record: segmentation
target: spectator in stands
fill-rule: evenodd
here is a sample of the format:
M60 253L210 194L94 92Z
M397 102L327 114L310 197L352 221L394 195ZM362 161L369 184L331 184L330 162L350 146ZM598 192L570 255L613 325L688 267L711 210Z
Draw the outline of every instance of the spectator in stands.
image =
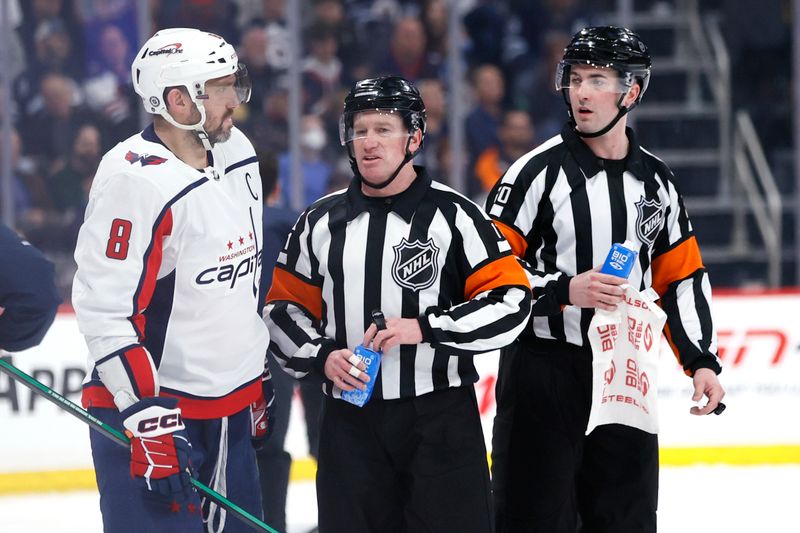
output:
M49 74L54 73L61 74L75 80L81 79L84 71L82 59L75 56L73 42L74 36L69 33L67 27L59 18L43 21L34 34L33 52L26 68L14 82L14 95L20 105L23 115L29 116L36 112L41 106L41 100L37 98L38 93L42 80Z
M446 0L423 0L422 21L426 33L427 39L426 53L436 65L444 62L447 55L448 33L448 14Z
M206 31L220 35L229 43L238 44L239 34L236 27L236 6L234 0L170 0L157 2L153 8L153 17L158 28L182 27L187 28L201 28Z
M565 48L571 39L571 33L555 30L547 32L544 38L543 54L537 62L535 68L519 77L516 81L512 100L516 106L529 110L536 126L536 140L541 142L559 133L563 125L563 113L561 109L563 104L563 97L555 90L554 83L556 69L561 59Z
M496 65L486 64L478 67L474 70L471 80L476 104L466 117L466 143L472 160L489 147L498 145L497 131L503 108L503 102L505 94L505 83L500 69Z
M63 167L49 176L47 182L54 208L71 219L82 218L88 197L88 192L102 154L101 134L98 128L88 123L79 127L74 140L69 158Z
M83 74L83 44L82 33L83 29L76 16L72 0L34 0L19 2L23 15L22 22L17 30L23 47L27 54L27 63L29 67L37 69L39 62L57 59L44 54L40 54L41 40L51 41L45 45L53 54L69 65L68 74L79 80ZM60 41L60 45L51 43Z
M324 112L332 105L340 111L341 99L333 100L339 96L337 91L341 86L342 64L337 55L338 42L332 28L324 25L314 25L308 31L309 53L303 63L304 110L309 113L320 114Z
M322 152L327 144L327 138L323 123L317 115L307 115L302 118L300 139L301 151L301 174L303 181L303 205L309 205L321 197L327 192L331 169L330 165L322 159ZM284 205L291 206L290 155L287 151L279 156L279 181L283 194Z
M534 128L529 114L522 110L509 110L504 112L502 121L498 131L499 145L489 147L478 157L474 167L474 174L480 185L483 195L473 199L481 205L485 204L485 196L514 161L518 159L534 147Z
M312 0L313 9L311 19L311 26L327 26L337 40L337 55L345 69L343 82L346 86L353 81L348 70L363 61L364 47L366 43L364 34L357 31L351 18L346 17L342 0Z
M267 33L268 45L268 62L271 67L279 71L284 71L288 68L291 58L289 53L291 40L286 23L286 0L262 0L262 18L258 21L265 26Z
M444 89L442 82L434 77L420 81L417 85L426 106L426 121L425 148L415 159L415 164L424 165L429 174L435 179L445 180L451 175L442 173L437 155L439 145L448 135L448 125L446 115L446 107Z
M438 77L438 65L434 64L426 53L427 39L424 28L420 20L414 17L401 17L396 23L393 29L388 53L377 63L375 73L383 75L398 75L412 82L420 79Z
M70 154L75 136L81 125L91 123L99 127L102 123L98 116L77 103L76 87L73 80L59 74L49 74L41 81L41 91L44 107L30 118L22 134L24 146L28 154L38 157L50 168L54 168L66 161Z
M11 182L12 202L16 219L19 220L25 218L30 209L34 206L32 196L23 176L19 174L18 170L20 155L21 144L19 136L16 130L12 128L10 147L11 147L12 171ZM3 151L0 151L0 164L2 164L3 158ZM0 201L3 198L2 189L0 189Z
M288 150L288 91L284 88L278 88L266 95L261 115L253 115L248 124L248 135L256 148L276 153L282 153Z
M109 131L111 136L109 145L127 138L139 129L138 111L139 107L139 99L132 87L130 65L133 59L133 53L131 45L121 29L117 25L109 24L102 29L99 36L99 46L98 61L93 67L93 75L86 80L83 85L87 106L102 116L110 126Z
M250 101L246 104L241 105L240 108L247 108L248 120L261 120L263 116L263 108L268 94L276 88L280 78L279 73L271 67L268 61L268 49L270 44L267 37L266 27L259 23L254 23L243 31L238 52L240 62L246 65L253 87Z

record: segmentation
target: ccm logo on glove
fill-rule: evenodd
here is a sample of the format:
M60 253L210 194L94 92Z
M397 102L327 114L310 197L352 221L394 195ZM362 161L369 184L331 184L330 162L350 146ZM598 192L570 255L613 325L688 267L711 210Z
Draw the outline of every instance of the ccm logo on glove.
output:
M139 433L147 433L156 430L157 428L170 429L182 429L184 428L182 416L178 413L172 413L163 416L141 420L138 424L137 429Z

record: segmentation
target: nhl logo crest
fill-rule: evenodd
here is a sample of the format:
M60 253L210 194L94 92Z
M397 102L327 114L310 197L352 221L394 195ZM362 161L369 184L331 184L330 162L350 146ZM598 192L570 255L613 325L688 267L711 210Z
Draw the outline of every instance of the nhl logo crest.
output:
M635 205L637 209L636 231L637 236L641 241L649 246L653 244L657 234L663 225L664 221L664 215L661 202L655 199L648 201L643 195Z
M423 290L431 286L437 278L438 270L437 258L439 250L434 244L432 239L422 242L418 240L411 242L403 238L400 244L393 247L394 255L394 260L392 268L392 277L398 285L413 291Z

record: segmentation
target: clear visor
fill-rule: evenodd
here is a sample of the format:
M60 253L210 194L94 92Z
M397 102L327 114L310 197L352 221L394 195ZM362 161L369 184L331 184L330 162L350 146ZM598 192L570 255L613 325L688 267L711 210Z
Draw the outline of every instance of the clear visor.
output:
M407 110L389 109L376 109L372 110L361 110L344 113L340 119L339 126L340 142L343 146L350 142L371 138L380 139L388 139L406 137L410 135L405 125L406 118L411 112Z
M205 83L205 94L196 97L201 100L207 100L211 98L230 101L236 105L248 102L251 96L252 84L245 65L239 63L232 82L228 81L227 76L223 78L214 80L210 80Z
M633 77L628 73L621 74L616 70L605 65L597 65L588 63L584 65L594 68L588 69L583 69L579 72L575 72L572 64L561 61L558 66L555 78L555 87L558 92L564 89L576 89L583 88L598 92L626 93L632 85Z

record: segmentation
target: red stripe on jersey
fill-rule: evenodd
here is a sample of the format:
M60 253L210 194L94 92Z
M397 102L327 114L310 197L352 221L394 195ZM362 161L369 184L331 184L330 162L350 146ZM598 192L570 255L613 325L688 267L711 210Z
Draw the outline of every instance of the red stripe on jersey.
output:
M124 357L133 375L128 377L137 385L140 398L150 397L155 396L155 378L153 374L153 367L151 363L150 357L143 346L137 346L125 352Z
M214 419L235 414L257 400L262 393L260 376L249 384L236 390L221 398L208 399L193 397L189 398L176 393L162 391L159 396L178 398L178 406L181 410L184 417L191 419Z
M144 275L142 285L139 291L136 302L135 313L131 319L137 330L140 340L144 340L145 322L145 318L142 312L146 308L150 301L155 288L158 273L161 264L163 252L163 238L171 234L173 225L172 210L168 208L154 233L152 249L144 266Z
M247 407L258 399L261 394L261 382L260 377L240 388L225 396L218 398L189 398L181 396L177 393L161 392L160 396L178 398L178 407L182 410L182 416L189 419L213 419L232 415ZM104 386L98 385L88 385L83 388L81 403L84 408L94 407L103 408L116 408L112 396Z

